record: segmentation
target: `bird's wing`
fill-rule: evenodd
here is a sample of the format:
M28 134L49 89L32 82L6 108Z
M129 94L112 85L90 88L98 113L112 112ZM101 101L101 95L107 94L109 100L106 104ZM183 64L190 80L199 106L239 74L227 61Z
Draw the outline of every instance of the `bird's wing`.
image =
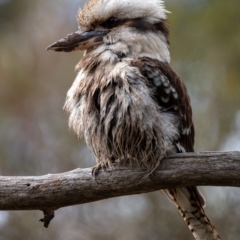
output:
M146 78L148 86L153 89L153 97L159 106L162 111L170 112L179 116L180 116L181 122L179 132L180 133L179 142L175 143L177 147L179 152L194 152L194 135L195 135L193 122L192 119L192 111L189 97L184 83L178 75L174 72L169 64L145 57L132 60L132 65L137 67L142 75Z

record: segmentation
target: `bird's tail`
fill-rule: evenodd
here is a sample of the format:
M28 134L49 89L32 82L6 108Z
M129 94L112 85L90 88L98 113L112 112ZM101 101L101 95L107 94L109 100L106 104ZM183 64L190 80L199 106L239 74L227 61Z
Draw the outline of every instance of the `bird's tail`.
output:
M164 191L170 198L174 202L183 218L187 224L189 228L196 240L219 240L221 239L217 231L206 215L203 209L205 205L205 199L196 187L189 187L185 188L168 189Z

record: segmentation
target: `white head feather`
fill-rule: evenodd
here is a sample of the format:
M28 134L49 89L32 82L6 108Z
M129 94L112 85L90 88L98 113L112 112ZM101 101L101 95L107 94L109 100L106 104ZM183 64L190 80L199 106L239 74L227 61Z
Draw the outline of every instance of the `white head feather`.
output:
M78 17L78 22L81 28L85 28L87 29L93 26L94 24L103 22L113 16L120 19L148 18L150 20L154 23L155 22L166 19L166 13L169 13L165 8L163 0L91 0L85 4L84 8L79 10Z

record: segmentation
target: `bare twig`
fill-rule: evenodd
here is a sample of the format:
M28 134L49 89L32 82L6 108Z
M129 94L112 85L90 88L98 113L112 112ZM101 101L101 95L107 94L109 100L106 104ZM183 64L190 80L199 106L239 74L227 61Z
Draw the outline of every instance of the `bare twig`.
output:
M200 153L176 154L162 160L160 166L154 173L146 178L147 172L138 168L131 168L127 166L116 167L115 169L109 169L100 172L96 178L92 178L92 169L77 169L69 172L57 174L49 174L44 176L32 177L10 177L0 176L0 210L42 210L44 213L43 221L46 228L54 215L54 210L67 206L86 203L114 197L128 195L144 193L158 190L166 188L200 185L223 186L231 186L240 187L240 152L204 152Z

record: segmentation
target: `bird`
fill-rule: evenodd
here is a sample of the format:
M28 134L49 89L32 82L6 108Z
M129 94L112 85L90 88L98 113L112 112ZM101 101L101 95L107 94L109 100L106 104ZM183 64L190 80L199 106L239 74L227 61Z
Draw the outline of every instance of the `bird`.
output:
M157 168L164 157L176 153L193 152L195 134L190 99L185 84L170 65L169 30L167 17L168 13L163 0L90 0L78 11L77 18L79 30L50 45L47 49L61 52L84 51L83 57L76 66L78 73L67 95L64 107L69 117L69 127L75 131L78 137L84 136L87 144L92 148L96 157L97 165L92 169L95 177L103 167L110 167L114 164L136 164L151 173ZM220 240L219 234L205 213L205 199L196 186L181 188L174 188L163 190L174 203L187 224L195 239L200 240Z

